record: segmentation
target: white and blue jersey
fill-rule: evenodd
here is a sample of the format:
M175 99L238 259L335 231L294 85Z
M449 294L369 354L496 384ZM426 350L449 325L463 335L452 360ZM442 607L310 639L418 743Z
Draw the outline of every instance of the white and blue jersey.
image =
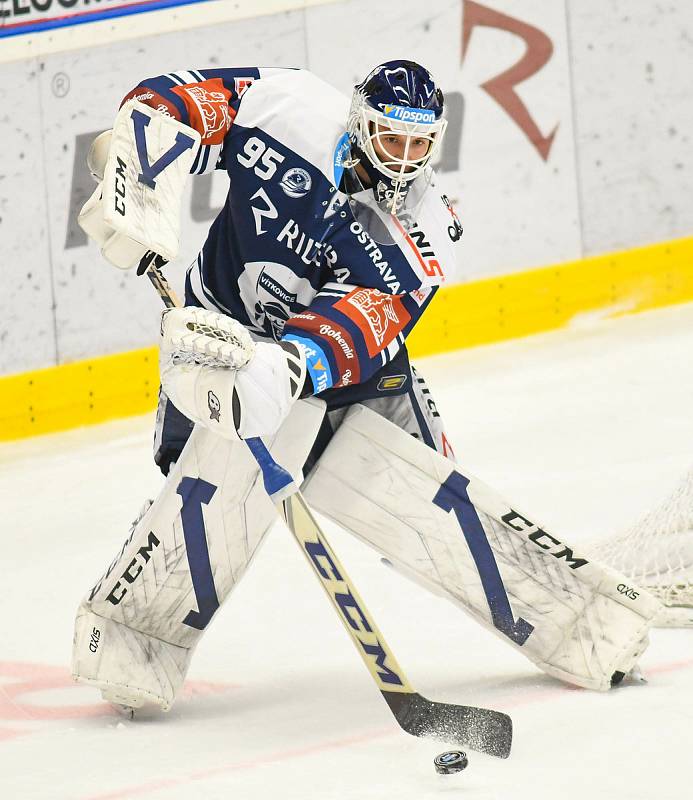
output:
M396 244L378 244L355 215L340 188L349 100L309 72L300 70L216 69L171 74L143 81L128 97L136 97L199 128L204 140L191 171L200 173L223 168L231 181L226 203L213 224L199 257L187 272L186 301L229 314L260 336L299 341L316 354L308 359L316 393L366 381L394 357L440 285L455 265L450 207L432 185L428 187L415 224L396 233ZM373 193L364 190L362 200L366 204ZM221 103L229 108L224 114L218 113Z
M436 190L433 181L421 185L415 218L405 228L396 217L386 217L378 210L371 190L363 190L354 196L362 208L372 205L372 216L389 235L381 238L354 210L343 190L344 161L350 149L345 132L350 100L306 70L233 68L179 72L147 79L124 98L135 98L199 130L203 140L190 172L200 174L223 168L230 179L225 205L213 223L200 254L186 275L186 304L203 306L231 315L257 336L297 342L305 347L314 392L345 405L371 397L406 393L413 383L403 343L439 288L455 268L454 244L459 237L459 224L446 197ZM391 373L402 380L383 380ZM396 370L386 369L395 359Z

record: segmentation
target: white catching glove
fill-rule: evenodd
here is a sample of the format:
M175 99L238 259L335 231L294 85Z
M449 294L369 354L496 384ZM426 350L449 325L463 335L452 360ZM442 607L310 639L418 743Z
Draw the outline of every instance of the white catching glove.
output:
M103 133L95 139L87 159L90 172L100 183L79 214L78 222L87 235L100 245L103 256L112 264L122 269L128 269L137 265L144 254L150 250L170 261L177 257L180 246L180 221L183 190L200 143L200 134L193 129L133 99L122 106L112 131Z
M247 330L234 319L216 312L194 307L167 309L163 312L161 329L160 370L163 389L175 406L190 419L218 433L225 438L246 438L274 434L285 419L293 403L300 395L306 376L306 361L303 349L292 343L253 342Z

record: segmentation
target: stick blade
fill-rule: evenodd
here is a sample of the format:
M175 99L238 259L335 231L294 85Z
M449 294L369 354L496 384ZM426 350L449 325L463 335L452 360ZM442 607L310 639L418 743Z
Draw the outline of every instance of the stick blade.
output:
M403 730L414 736L424 736L441 739L447 742L501 758L507 758L510 754L512 739L512 722L510 717L506 714L492 710L474 707L442 703L429 700L418 693L382 691L382 693L392 712Z

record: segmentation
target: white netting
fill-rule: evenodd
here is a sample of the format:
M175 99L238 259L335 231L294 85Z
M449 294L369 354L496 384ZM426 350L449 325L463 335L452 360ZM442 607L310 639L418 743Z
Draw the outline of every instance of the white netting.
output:
M633 582L657 596L667 609L659 621L659 625L693 625L693 469L691 469L669 496L628 530L605 541L593 544L591 551L593 556L628 576Z
M206 309L189 307L168 309L162 316L162 334L161 355L163 362L177 365L184 364L218 368L239 369L246 365L253 355L255 345L248 331L239 323L227 316Z

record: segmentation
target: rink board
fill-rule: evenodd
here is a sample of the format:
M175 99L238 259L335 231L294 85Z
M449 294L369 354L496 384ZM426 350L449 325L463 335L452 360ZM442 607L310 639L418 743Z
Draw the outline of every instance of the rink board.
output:
M412 358L510 339L559 328L581 320L583 315L618 316L693 300L693 237L518 274L512 274L440 290L432 306L407 341ZM10 440L143 413L155 407L158 387L158 358L156 346L0 378L0 440Z
M572 325L588 315L615 315L691 300L691 246L689 222L691 158L686 134L693 123L693 84L686 80L689 49L680 33L693 18L693 6L678 6L657 16L624 0L547 4L542 0L449 1L434 12L414 0L402 0L394 17L389 5L357 0L211 0L207 2L2 39L0 105L13 111L0 121L3 166L0 187L0 250L6 287L0 302L0 360L1 438L12 439L136 413L153 406L158 378L153 344L158 336L159 299L133 274L110 269L76 223L77 212L94 188L83 161L93 136L111 125L122 94L146 76L190 66L241 64L307 67L345 93L378 61L406 55L431 67L446 96L449 126L438 171L439 189L455 201L464 229L457 273L408 341L414 357ZM219 172L190 181L184 198L182 253L166 274L177 288L226 197L227 177ZM638 73L626 57L648 41L648 61ZM357 51L348 33L367 12L369 25L361 27ZM37 5L52 11L82 6L56 1ZM180 53L195 53L196 65L181 63ZM24 21L40 12L16 12ZM35 8L23 0L11 8Z

